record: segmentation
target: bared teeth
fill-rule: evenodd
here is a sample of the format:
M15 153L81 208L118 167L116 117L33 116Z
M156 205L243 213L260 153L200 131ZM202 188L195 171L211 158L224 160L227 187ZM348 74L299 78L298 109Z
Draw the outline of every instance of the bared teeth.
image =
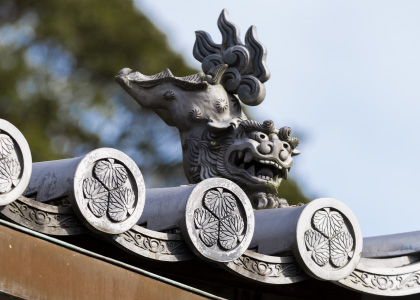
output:
M283 168L276 160L260 159L254 158L252 152L248 150L239 150L235 152L235 157L237 164L241 164L237 167L240 169L246 170L248 174L254 177L264 180L272 182L279 182L282 178L287 179L288 175L288 169ZM262 164L267 165L267 167L261 166L255 166L255 164L248 164L254 160ZM250 167L246 168L247 164ZM267 173L269 169L270 173Z
M251 176L255 176L255 167L256 166L252 165L247 169L247 171Z
M268 181L272 181L273 179L271 177L263 175L258 175L257 177L260 179L267 180Z
M268 165L272 165L276 167L278 169L282 169L282 166L277 163L277 162L270 160L259 160L260 163Z
M248 151L247 151L244 158L244 162L246 163L250 162L253 158L251 153Z

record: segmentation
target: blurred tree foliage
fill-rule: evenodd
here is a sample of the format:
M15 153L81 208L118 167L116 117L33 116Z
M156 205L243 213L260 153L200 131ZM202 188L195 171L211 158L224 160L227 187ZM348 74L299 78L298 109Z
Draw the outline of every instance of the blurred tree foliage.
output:
M34 162L77 156L99 147L113 147L123 151L134 159L142 169L148 187L176 185L186 183L181 162L181 147L176 129L168 127L155 114L140 108L112 79L122 67L131 67L145 74L154 74L168 67L176 76L185 76L197 72L186 65L181 57L168 46L166 36L155 27L150 20L129 1L77 0L23 0L15 1L1 0L0 5L0 117L8 120L21 130L30 145ZM282 183L281 195L289 200L294 198L301 202L306 200L294 182Z

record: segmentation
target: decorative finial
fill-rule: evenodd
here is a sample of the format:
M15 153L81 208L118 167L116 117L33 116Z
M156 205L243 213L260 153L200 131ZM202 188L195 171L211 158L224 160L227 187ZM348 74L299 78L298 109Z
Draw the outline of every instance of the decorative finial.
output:
M231 22L227 11L225 8L220 15L218 21L218 26L222 36L222 44L218 44L214 43L210 35L204 31L196 31L196 40L193 51L194 57L201 62L204 73L209 74L210 70L216 66L224 64L228 66L221 79L221 83L227 91L233 94L237 94L239 98L244 104L254 106L259 104L264 100L265 94L265 87L263 83L269 79L270 74L265 62L267 53L266 49L258 40L255 26L251 26L246 34L244 45L239 38L239 30L236 25Z

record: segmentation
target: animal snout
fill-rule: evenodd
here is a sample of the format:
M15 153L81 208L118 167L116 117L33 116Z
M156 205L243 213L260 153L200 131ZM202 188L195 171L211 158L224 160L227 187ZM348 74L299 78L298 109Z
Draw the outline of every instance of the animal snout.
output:
M274 146L272 142L270 141L263 141L257 148L257 149L260 153L264 155L271 154L273 151L273 146Z
M265 141L261 142L257 149L261 155L270 155L274 157L278 157L281 161L284 161L288 159L290 155L290 146L288 143L281 141L278 140L274 141Z

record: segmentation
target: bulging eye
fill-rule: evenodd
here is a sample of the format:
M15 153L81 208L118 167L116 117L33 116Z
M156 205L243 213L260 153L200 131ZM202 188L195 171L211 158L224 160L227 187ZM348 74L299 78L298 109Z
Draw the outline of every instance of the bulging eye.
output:
M282 141L282 145L284 150L282 151L286 150L288 152L286 153L291 153L293 149L292 148L288 142Z
M289 143L282 141L281 141L283 148L280 152L279 157L281 161L285 161L291 156L292 148Z
M268 141L269 139L267 135L261 132L257 132L253 131L255 132L251 132L250 137L251 138L257 141L258 142Z

